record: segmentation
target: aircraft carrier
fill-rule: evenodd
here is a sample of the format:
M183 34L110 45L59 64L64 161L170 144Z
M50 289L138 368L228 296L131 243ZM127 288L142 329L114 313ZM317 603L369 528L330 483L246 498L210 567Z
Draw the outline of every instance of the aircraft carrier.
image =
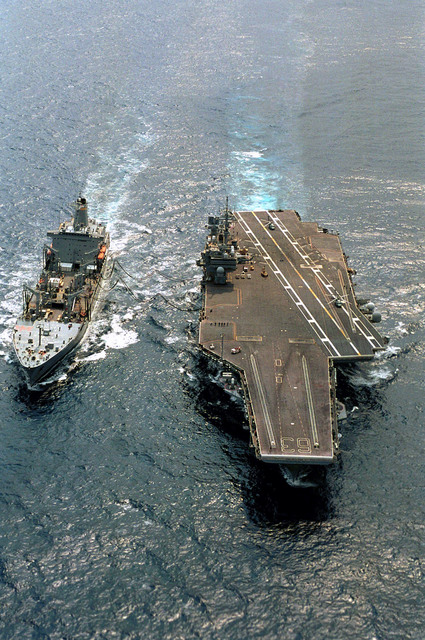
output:
M373 304L356 299L352 281L354 270L349 268L338 235L318 226L316 222L302 222L296 210L230 212L227 207L224 213L208 219L208 234L205 248L198 263L203 269L203 302L200 319L199 345L208 356L214 358L227 375L237 375L242 387L252 440L257 456L263 461L288 465L326 465L334 462L338 451L338 437L335 363L371 359L377 351L384 349L387 342L373 325L381 319Z

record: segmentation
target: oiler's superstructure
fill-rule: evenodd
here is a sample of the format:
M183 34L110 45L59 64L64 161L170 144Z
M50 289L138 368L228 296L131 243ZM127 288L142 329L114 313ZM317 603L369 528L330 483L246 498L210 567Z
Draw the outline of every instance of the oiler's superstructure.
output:
M80 343L92 319L96 304L109 269L108 253L110 240L105 227L100 223L88 217L86 198L79 197L76 202L74 218L60 224L59 229L46 233L51 240L51 245L45 245L43 251L43 268L37 283L31 287L25 284L23 292L23 313L18 319L13 332L13 343L18 360L25 370L29 383L33 385L45 379L66 356Z
M353 270L349 268L337 234L331 233L312 222L302 222L295 210L275 211L227 211L222 216L208 218L209 235L199 264L203 269L203 303L200 322L199 343L204 352L215 359L225 368L239 375L243 390L253 444L260 460L288 465L324 465L334 462L338 448L337 410L334 363L372 358L377 350L383 349L386 343L372 324L380 320L380 316L367 301L356 301L351 278Z

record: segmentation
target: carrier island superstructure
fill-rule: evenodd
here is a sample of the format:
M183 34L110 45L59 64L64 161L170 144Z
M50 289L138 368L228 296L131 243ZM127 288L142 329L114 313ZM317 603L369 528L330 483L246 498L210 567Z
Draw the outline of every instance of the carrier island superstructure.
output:
M88 217L87 200L81 196L74 204L75 214L72 219L61 223L58 230L48 231L47 235L51 242L43 247L43 267L38 280L33 286L25 285L23 291L23 310L17 321L13 331L13 345L18 359L24 370L30 386L38 383L50 375L60 362L78 346L84 336L93 317L103 284L109 273L111 265L108 255L110 241L108 232L103 224Z
M387 340L380 335L373 324L381 319L371 302L356 300L352 280L354 270L349 268L338 235L318 226L316 222L302 222L296 210L229 211L227 207L224 213L208 219L208 234L205 248L198 263L203 269L203 302L200 320L199 345L208 356L215 358L221 367L240 377L252 440L257 455L261 460L286 465L327 465L334 461L338 452L337 406L334 365L341 362L371 359L377 351L385 348Z

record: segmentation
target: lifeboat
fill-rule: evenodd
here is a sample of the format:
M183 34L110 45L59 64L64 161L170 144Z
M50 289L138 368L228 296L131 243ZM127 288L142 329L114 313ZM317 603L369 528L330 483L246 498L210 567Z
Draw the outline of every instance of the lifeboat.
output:
M105 258L106 250L106 245L102 245L100 248L99 253L97 257L98 260L102 260Z

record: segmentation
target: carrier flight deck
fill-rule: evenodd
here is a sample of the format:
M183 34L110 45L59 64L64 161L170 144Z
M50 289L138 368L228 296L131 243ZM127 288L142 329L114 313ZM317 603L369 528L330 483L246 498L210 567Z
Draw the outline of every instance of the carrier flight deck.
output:
M313 222L302 222L295 210L273 211L229 211L226 206L226 213L208 220L209 234L199 265L203 267L203 304L200 323L199 342L202 349L225 368L239 376L243 390L252 439L258 457L265 461L287 464L328 464L334 461L338 448L338 437L334 363L373 358L375 352L385 347L386 341L378 332L373 323L381 318L366 301L356 301L351 278L353 270L349 268L337 234L330 233Z

